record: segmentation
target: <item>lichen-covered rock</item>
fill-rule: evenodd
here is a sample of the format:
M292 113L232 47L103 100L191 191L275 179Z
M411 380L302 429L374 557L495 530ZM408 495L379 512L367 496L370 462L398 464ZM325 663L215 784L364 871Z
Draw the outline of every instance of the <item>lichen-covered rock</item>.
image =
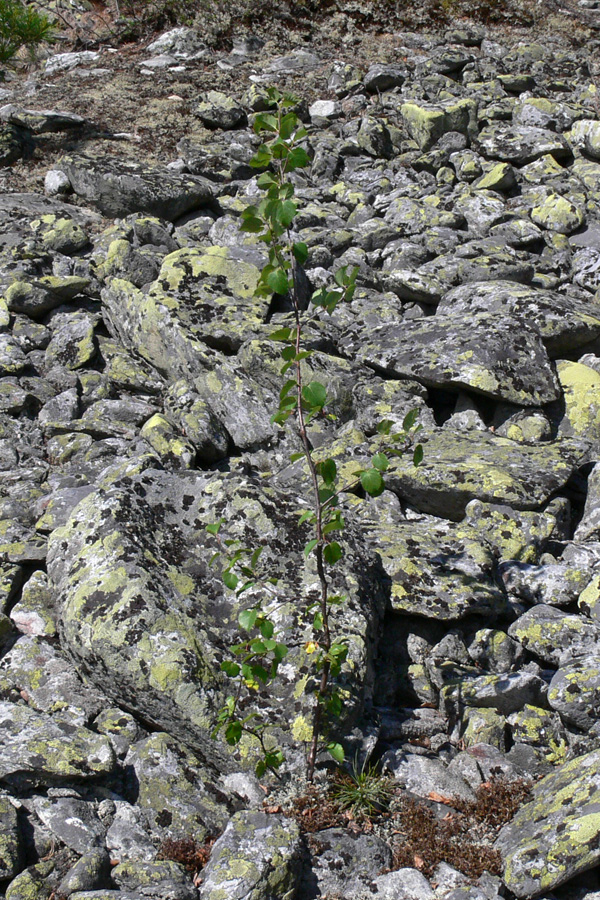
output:
M516 283L512 281L494 280L489 282L472 283L452 289L442 299L437 309L437 315L447 315L453 319L458 314L475 314L483 312L509 315L537 329L551 357L555 357L595 339L600 333L600 304Z
M575 875L595 866L600 856L600 751L596 750L567 762L535 785L532 792L532 798L501 831L496 843L504 862L503 879L506 886L519 898L535 897L564 883Z
M548 701L551 708L557 711L565 723L584 732L589 731L600 717L600 653L593 655L587 655L561 666L551 680L548 691Z
M114 767L115 758L108 739L87 729L10 702L1 702L0 707L0 721L3 731L3 741L0 750L0 776L7 782L23 780L34 784L46 780L64 780L70 778L87 778L111 773Z
M457 520L462 518L467 504L472 499L508 505L517 510L540 509L561 486L565 484L575 468L575 461L580 455L579 451L571 452L562 443L550 442L534 448L483 432L470 432L460 435L441 430L422 437L425 460L415 469L409 455L393 459L388 471L387 482L389 488L424 512Z
M558 398L558 388L545 351L537 333L520 326L513 318L483 314L464 316L455 312L451 315L430 317L402 322L398 327L380 326L352 339L351 335L344 335L344 344L362 361L392 377L413 377L431 387L455 387L468 388L476 393L527 406L539 406Z
M549 153L558 160L568 157L570 151L567 142L562 136L546 129L531 126L495 124L484 127L479 133L478 138L480 151L487 159L498 159L518 165L523 165L539 158Z
M422 150L428 150L447 132L459 132L466 135L476 135L477 127L476 123L477 109L476 100L466 98L461 100L448 100L436 105L432 105L413 102L407 102L401 108L402 117L409 132Z
M243 109L235 102L233 98L219 91L212 90L207 93L205 97L196 107L195 113L208 128L233 129L246 123L246 115Z
M168 839L179 839L191 836L201 842L207 837L222 830L233 807L226 793L216 788L207 791L206 785L211 779L211 773L204 768L197 758L165 733L158 732L136 743L131 747L124 764L132 768L137 782L137 803L142 812L144 820L151 835L161 841Z
M58 886L58 893L68 897L72 894L79 891L92 891L108 886L110 882L110 859L106 848L87 849L61 880Z
M393 609L399 612L451 621L475 613L500 614L505 605L505 597L493 579L494 558L488 547L468 527L428 519L404 521L389 502L385 508L382 497L377 503L363 502L355 507L354 514L368 534L370 543L381 556L383 567L391 581L391 604Z
M577 657L585 656L598 650L600 643L600 628L584 617L563 612L555 607L540 604L533 607L517 619L509 628L509 634L517 640L530 652L547 662L559 664Z
M111 158L104 159L82 156L62 157L57 167L66 174L75 193L94 206L104 215L113 217L126 216L132 213L141 212L173 221L190 211L209 204L214 196L208 183L197 177L178 175L162 168L152 168L132 162L121 161Z
M267 815L262 812L245 811L233 816L223 834L214 845L209 862L203 870L203 876L199 894L200 900L265 900L270 897L279 900L292 900L296 892L297 880L301 867L302 850L298 826L292 819Z
M128 476L81 501L66 526L53 532L48 559L49 572L59 600L61 638L78 665L84 667L91 680L118 703L127 695L127 706L182 740L205 759L226 770L233 762L210 735L227 686L219 667L235 639L240 601L225 589L216 569L208 564L216 548L215 539L204 531L207 525L223 518L223 539L241 540L244 546L264 546L264 564L271 577L280 577L272 599L279 629L298 629L298 640L291 640L292 647L302 647L306 625L298 619L300 598L313 596L314 574L310 559L299 568L286 562L292 549L304 545L297 529L296 503L281 493L243 478L193 474L187 477L150 470L139 475ZM349 529L345 571L332 583L350 598L339 611L349 643L346 715L349 722L359 713L370 671L373 642L384 601L379 564L369 552L358 546ZM285 679L279 679L267 703L260 697L261 715L276 713L292 730L281 737L288 742L306 729L310 698L298 705L297 667L304 664L302 649L291 652ZM244 765L251 766L255 748L244 746ZM253 603L253 590L243 595L244 605Z
M34 806L36 813L41 820L59 840L71 849L80 854L86 853L89 849L102 848L106 831L97 815L94 804L70 797L61 797L54 799L38 798L34 799Z
M10 800L8 796L0 795L0 879L13 879L22 868L24 854L17 816L17 810Z
M197 900L198 893L191 876L178 863L167 860L152 862L137 860L123 861L112 870L111 875L114 882L119 888L125 891L133 891L150 898L160 896L161 900Z

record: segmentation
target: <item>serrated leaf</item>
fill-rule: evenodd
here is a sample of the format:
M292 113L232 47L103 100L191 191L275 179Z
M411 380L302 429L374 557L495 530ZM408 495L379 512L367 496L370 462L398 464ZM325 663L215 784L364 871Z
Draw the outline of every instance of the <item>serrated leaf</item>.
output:
M296 353L295 346L291 345L287 345L289 346L284 347L281 353L281 358L287 361L294 361L296 358Z
M269 165L273 157L271 151L267 145L263 144L258 149L251 159L249 164L253 168L264 168Z
M281 661L287 654L290 649L284 644L279 641L274 649L273 653L277 661Z
M325 746L328 752L337 763L342 764L345 759L345 754L343 748L340 743L334 742L330 742Z
M298 168L303 168L309 165L310 160L305 149L301 147L296 147L288 154L287 165L288 172Z
M298 121L296 114L291 112L282 117L279 127L279 135L284 140L288 140L296 129Z
M270 639L274 632L274 627L272 622L267 619L260 624L260 630L263 638ZM267 649L273 649L272 647Z
M235 590L239 582L238 578L232 571L227 570L223 572L222 577L223 581L227 587L231 590Z
M274 185L277 185L277 182L273 176L268 172L264 172L257 176L256 181L257 186L265 191Z
M276 219L285 229L289 226L295 217L297 209L297 205L291 200L285 200L280 203L276 211Z
M263 131L267 131L272 133L276 133L278 128L278 121L276 116L268 113L261 113L255 117L253 128L257 134Z
M383 492L385 485L382 477L380 473L377 469L371 469L362 472L360 476L360 481L363 488L369 495L374 497L378 496Z
M345 525L343 518L340 516L339 518L337 517L323 526L323 534L325 535L330 533L334 531L340 531L344 529Z
M323 549L323 556L325 560L329 565L333 565L341 559L343 555L342 547L335 541L332 542L327 544L326 543Z
M264 224L262 220L256 217L251 218L247 218L240 224L239 229L240 231L248 233L257 233L263 230Z
M284 399L291 390L297 386L297 383L295 379L288 379L284 384L281 389L279 395L280 399Z
M392 420L388 419L384 419L378 423L376 431L381 434L389 435L392 428L394 424Z
M373 456L372 461L372 466L381 472L385 472L389 466L389 461L387 457L384 453L379 452Z
M310 407L315 407L320 409L326 404L326 388L319 382L313 381L303 387L302 391L302 395L304 399Z

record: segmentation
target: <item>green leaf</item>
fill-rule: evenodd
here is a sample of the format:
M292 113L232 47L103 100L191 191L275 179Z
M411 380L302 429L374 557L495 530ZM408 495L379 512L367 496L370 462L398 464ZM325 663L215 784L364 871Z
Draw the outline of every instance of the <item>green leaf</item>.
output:
M242 735L242 727L240 722L234 721L228 725L225 731L225 738L227 743L232 746L237 745L241 739Z
M375 468L381 472L385 472L389 466L389 461L387 457L384 453L379 452L372 457L372 463Z
M361 485L369 495L375 497L380 495L383 491L385 486L382 476L378 470L373 468L361 473L360 478Z
M381 434L389 435L392 428L394 424L392 420L388 419L384 419L378 423L377 428L377 432Z
M328 697L327 707L329 714L337 719L341 714L343 706L342 700L338 693L333 693Z
M340 531L344 529L345 525L343 518L339 515L323 526L323 534L326 535L334 531Z
M313 619L313 627L315 631L321 631L323 628L323 615L319 610L315 615Z
M250 166L254 168L264 168L269 165L273 157L271 151L267 145L263 144L258 149L250 161Z
M265 619L260 625L260 631L264 639L271 639L274 632L274 626L271 620ZM273 649L272 647L267 649Z
M277 182L275 178L268 172L263 172L256 178L256 182L257 186L261 189L266 190L273 186L277 186Z
M318 541L317 539L312 539L314 540L309 541L305 547L304 549L304 553L307 558L319 542Z
M295 113L291 112L282 117L282 119L279 128L279 135L284 140L288 140L296 129L298 123L298 119Z
M250 217L245 219L239 227L239 231L250 233L257 233L263 230L264 224L262 220L257 217Z
M325 560L329 565L333 565L341 559L343 555L342 547L336 542L334 541L324 545L323 554Z
M402 425L403 431L409 431L413 427L419 415L420 410L417 408L413 408L404 418Z
M286 228L290 225L296 215L297 205L291 200L284 200L279 206L276 211L276 218L279 223Z
M231 590L235 590L239 582L238 577L234 573L229 570L223 571L222 577L223 581L227 587Z
M269 339L273 341L280 342L287 342L289 339L292 332L292 328L287 327L276 330L269 335Z
M273 652L274 655L277 660L280 661L286 656L290 649L284 644L278 642Z
M229 660L225 660L221 665L221 670L225 672L229 677L237 677L240 672L240 666L236 663Z
M255 774L257 778L261 778L265 774L267 766L265 759L261 759L256 763L255 770Z
M281 358L287 361L294 361L296 358L296 353L295 346L291 345L287 345L281 352Z
M263 551L264 547L257 547L253 552L251 558L250 564L252 569L254 569Z
M274 293L286 295L289 289L289 284L287 276L283 269L276 269L267 276L267 283Z
M296 260L300 265L304 265L308 257L308 247L306 243L302 242L295 242L292 247L293 253Z
M304 399L310 407L322 408L326 402L326 389L320 382L311 382L302 388L302 395Z
M296 169L306 167L310 164L310 160L305 149L301 147L295 147L289 154L287 162L287 170L292 171Z
M415 467L419 465L422 462L424 454L422 444L417 444L414 451L413 456L413 463Z
M298 525L302 525L307 521L313 521L316 517L313 511L309 510L309 511L304 512L301 516L299 520Z
M250 642L250 648L253 653L261 654L265 652L267 648L262 640L257 638Z
M284 399L289 392L294 388L296 388L297 384L296 379L288 379L284 384L281 389L279 395L280 399Z
M304 451L298 451L300 452L291 453L289 458L291 463L293 463L305 457L305 455Z
M217 522L210 524L206 526L206 531L210 534L217 535L224 521L221 517Z
M319 473L327 485L334 484L337 474L337 467L335 461L329 458L318 464Z
M255 626L258 615L258 610L254 608L241 611L238 617L238 622L241 628L247 631L251 631Z
M265 131L273 133L276 133L278 129L278 121L276 116L268 113L261 113L255 117L253 127L256 134Z
M344 762L345 758L345 754L343 748L340 743L334 742L329 742L326 746L327 750L334 760L340 764Z

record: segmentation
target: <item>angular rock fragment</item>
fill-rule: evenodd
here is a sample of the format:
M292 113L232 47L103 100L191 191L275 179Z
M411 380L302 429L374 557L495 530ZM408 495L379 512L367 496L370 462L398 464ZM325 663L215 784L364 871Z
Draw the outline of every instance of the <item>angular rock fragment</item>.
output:
M595 750L567 762L534 786L531 799L502 830L496 842L496 847L502 853L504 864L503 879L506 886L520 899L535 897L559 886L574 876L595 866L600 858L600 751Z
M537 333L517 322L514 318L480 312L476 315L453 312L452 315L439 315L399 322L397 327L383 326L344 335L343 341L348 353L389 377L414 378L431 387L467 388L478 394L504 400L524 406L539 406L558 398L558 386L544 347Z
M3 739L0 749L0 777L9 782L13 780L36 784L48 780L64 780L70 778L87 778L110 773L113 769L115 760L113 751L107 738L92 732L87 728L74 725L10 702L1 702L0 707L0 723L2 727Z
M138 211L173 221L190 211L211 203L214 196L208 183L199 178L174 174L167 169L151 168L140 164L112 159L97 159L73 156L62 158L57 167L66 174L75 193L94 206L105 216L122 217Z

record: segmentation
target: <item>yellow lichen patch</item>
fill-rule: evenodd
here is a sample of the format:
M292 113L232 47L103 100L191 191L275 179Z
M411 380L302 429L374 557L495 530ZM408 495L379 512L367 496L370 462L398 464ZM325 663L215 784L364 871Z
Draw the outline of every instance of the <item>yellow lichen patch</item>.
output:
M557 371L559 380L563 389L565 405L565 415L560 427L568 433L587 437L592 440L600 439L600 374L591 368L580 363L568 361L560 361L557 365Z

